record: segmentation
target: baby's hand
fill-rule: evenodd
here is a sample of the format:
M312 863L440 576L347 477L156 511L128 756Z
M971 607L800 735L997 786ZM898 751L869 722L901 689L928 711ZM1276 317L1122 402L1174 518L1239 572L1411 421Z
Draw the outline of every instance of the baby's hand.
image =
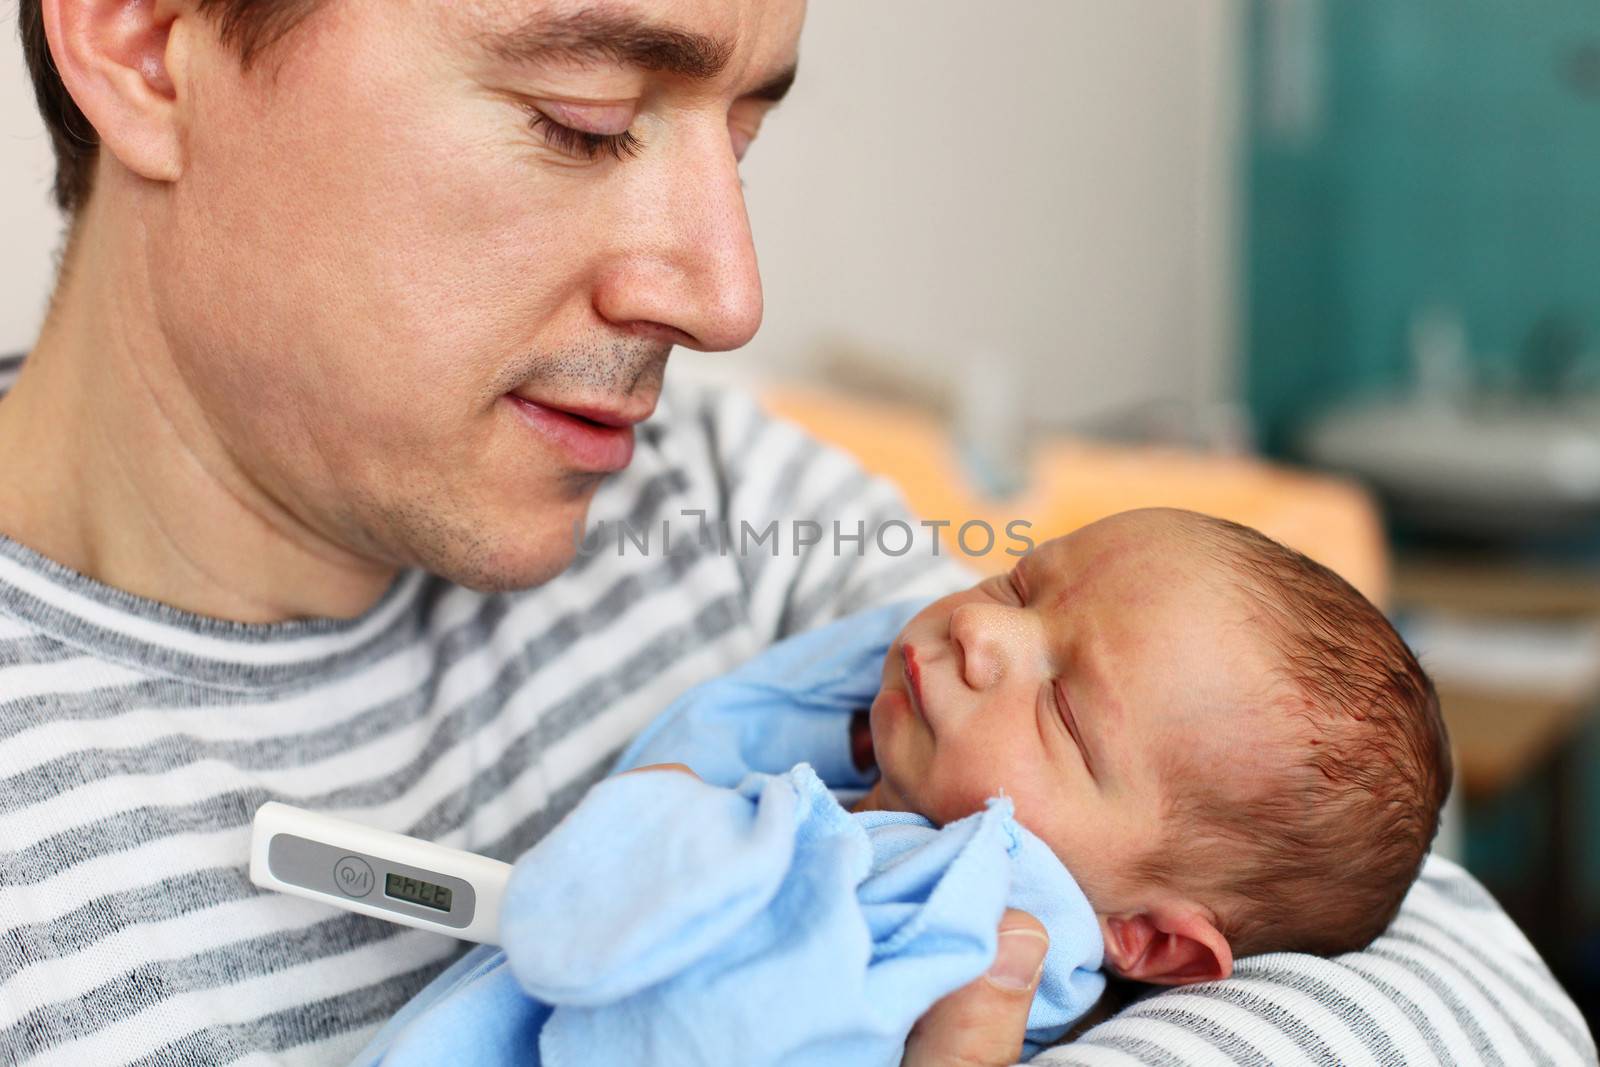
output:
M632 769L622 774L636 774L650 772L666 771L686 774L699 780L699 776L689 767L681 763L658 763Z

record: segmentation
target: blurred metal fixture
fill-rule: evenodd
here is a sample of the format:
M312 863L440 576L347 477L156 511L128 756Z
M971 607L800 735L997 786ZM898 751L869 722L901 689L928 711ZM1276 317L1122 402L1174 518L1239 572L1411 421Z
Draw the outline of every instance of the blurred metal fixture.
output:
M1303 452L1312 462L1361 477L1378 490L1399 517L1441 532L1485 536L1561 533L1600 518L1600 397L1560 404L1532 400L1484 402L1465 408L1446 407L1408 399L1375 400L1334 410L1313 424L1303 438Z
M1370 398L1339 406L1312 423L1300 439L1300 453L1316 464L1355 475L1375 487L1395 514L1411 524L1443 533L1479 537L1561 534L1600 520L1600 394L1570 390L1584 339L1571 322L1554 314L1542 320L1530 333L1522 362L1525 379L1519 392L1489 395L1474 391L1465 334L1454 312L1435 308L1418 313L1411 331L1413 375L1418 387L1413 396Z

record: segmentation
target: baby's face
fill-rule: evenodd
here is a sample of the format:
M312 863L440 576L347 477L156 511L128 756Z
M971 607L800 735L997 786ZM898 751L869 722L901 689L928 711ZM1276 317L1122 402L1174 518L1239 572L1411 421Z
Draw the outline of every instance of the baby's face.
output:
M1264 644L1249 636L1241 598L1202 547L1160 512L1129 512L1042 545L1011 571L931 604L908 624L888 651L882 690L870 710L874 747L882 778L876 800L883 806L919 812L942 825L980 809L987 798L1003 792L1013 799L1019 820L1054 849L1101 913L1140 906L1130 872L1164 835L1168 798L1192 775L1254 774L1267 740L1254 735L1246 709L1266 691L1270 670Z

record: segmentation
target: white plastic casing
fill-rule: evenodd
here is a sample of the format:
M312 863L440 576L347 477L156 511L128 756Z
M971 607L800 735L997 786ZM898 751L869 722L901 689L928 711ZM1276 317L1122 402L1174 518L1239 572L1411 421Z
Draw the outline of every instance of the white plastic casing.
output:
M259 808L253 822L250 876L256 886L327 903L353 912L465 940L490 944L497 943L501 905L512 866L503 862L390 831L375 829L347 819L270 801ZM371 862L374 885L364 901L328 888L318 888L283 879L273 872L270 860L273 838L284 834ZM470 884L473 898L470 919L464 926L430 917L425 907L397 905L383 890L388 863L403 869L395 873L424 878L430 873ZM386 903L367 903L374 898Z

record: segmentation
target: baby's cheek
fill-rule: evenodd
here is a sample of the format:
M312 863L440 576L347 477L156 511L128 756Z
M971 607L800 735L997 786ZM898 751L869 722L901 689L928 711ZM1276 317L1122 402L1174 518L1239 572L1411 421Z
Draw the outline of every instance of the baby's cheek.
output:
M926 809L922 813L941 826L982 810L990 798L1002 795L1015 795L999 768L979 766L970 760L951 759L936 767L923 786Z

